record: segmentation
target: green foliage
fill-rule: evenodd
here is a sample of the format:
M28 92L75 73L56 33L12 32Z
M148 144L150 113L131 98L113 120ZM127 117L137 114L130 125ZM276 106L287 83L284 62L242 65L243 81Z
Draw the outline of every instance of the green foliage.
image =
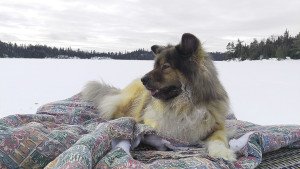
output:
M236 43L230 42L227 44L225 53L217 52L209 52L213 59L218 61L223 60L230 60L234 59L243 60L257 60L262 59L277 58L278 60L285 59L289 57L293 59L300 59L300 32L296 37L291 37L287 29L283 35L277 37L273 36L259 42L256 38L249 45L238 39ZM143 49L139 49L131 52L106 52L108 53L101 52L97 52L94 50L89 52L80 50L81 49L74 50L70 48L63 48L51 47L44 45L19 45L11 43L0 42L0 58L48 58L79 58L83 59L98 58L124 59L129 60L152 60L154 57L152 52Z
M100 58L122 59L126 59L131 60L129 59L140 60L149 60L153 59L154 56L153 56L152 52L146 51L143 49L139 49L132 52L128 52L122 53L121 52L115 53L111 52L105 53L104 52L100 53L95 51L86 52L88 51L81 51L80 49L74 50L70 48L61 48L51 47L44 45L20 45L9 43L5 43L0 41L0 58L6 58L4 57L13 58L62 58L60 59L77 58L84 59L97 58L102 59Z
M293 39L293 43L291 53L291 58L294 59L300 59L300 33Z
M235 46L234 42L229 42L226 47L226 49L227 49L225 58L228 59L250 60L267 59L272 58L276 58L279 60L285 59L289 57L293 59L300 59L300 32L297 36L293 37L290 36L288 30L286 30L283 35L277 37L273 36L269 37L267 40L263 40L259 43L256 38L249 44L251 45L244 44L242 40L241 42L238 38L236 45Z

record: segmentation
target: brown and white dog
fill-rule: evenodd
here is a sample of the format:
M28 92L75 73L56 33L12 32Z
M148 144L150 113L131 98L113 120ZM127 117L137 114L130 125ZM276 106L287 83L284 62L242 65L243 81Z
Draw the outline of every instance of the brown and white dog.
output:
M133 117L137 122L144 123L153 127L160 133L166 136L175 138L192 143L199 143L206 140L209 155L216 157L220 157L231 161L235 161L235 155L233 151L229 149L227 134L225 127L225 118L229 110L229 103L228 96L220 81L219 81L216 69L210 57L204 51L198 38L188 32L182 35L181 42L177 45L160 46L156 45L152 46L151 49L155 55L155 59L154 68L141 79L135 80L125 88L121 90L105 84L97 82L92 82L88 83L82 93L84 99L92 101L101 113L100 116L107 119L115 119L121 117Z

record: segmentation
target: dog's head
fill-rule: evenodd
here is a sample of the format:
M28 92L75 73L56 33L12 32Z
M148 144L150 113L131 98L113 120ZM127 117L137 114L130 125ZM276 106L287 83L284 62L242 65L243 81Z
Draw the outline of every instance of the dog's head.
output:
M147 73L141 80L143 84L151 93L153 97L161 100L166 101L176 97L181 94L182 91L185 84L192 80L193 76L198 69L197 62L197 56L201 47L200 42L197 37L189 33L182 34L181 40L179 44L175 46L167 45L169 46L161 46L155 45L151 47L151 49L155 55L155 62L153 70Z

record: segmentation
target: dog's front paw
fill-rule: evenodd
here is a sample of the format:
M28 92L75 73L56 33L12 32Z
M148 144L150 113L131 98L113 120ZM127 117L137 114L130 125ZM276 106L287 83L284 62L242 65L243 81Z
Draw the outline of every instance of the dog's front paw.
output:
M217 140L213 140L215 141L209 141L208 144L208 151L210 156L217 158L222 158L229 161L236 161L236 156L233 150L230 149L225 146L224 142Z

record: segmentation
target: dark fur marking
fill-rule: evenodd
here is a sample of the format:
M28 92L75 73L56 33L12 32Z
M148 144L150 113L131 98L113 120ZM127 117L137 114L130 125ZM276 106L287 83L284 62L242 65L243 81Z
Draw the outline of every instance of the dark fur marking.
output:
M197 63L193 61L191 57L187 57L189 58L183 56L175 50L171 51L170 50L166 56L166 62L170 63L172 67L178 70L191 82L195 76L195 75L198 71L198 67Z

